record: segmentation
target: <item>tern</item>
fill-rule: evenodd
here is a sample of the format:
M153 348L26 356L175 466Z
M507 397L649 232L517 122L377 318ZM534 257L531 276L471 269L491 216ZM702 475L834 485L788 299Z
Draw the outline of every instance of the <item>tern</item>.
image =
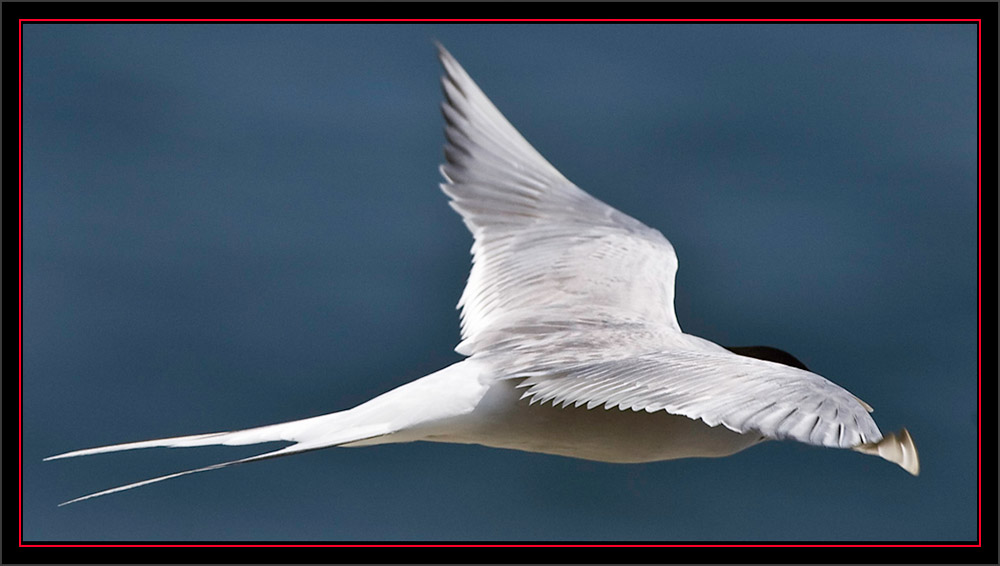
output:
M281 441L293 444L262 454L145 480L72 499L63 505L194 473L330 447L353 447L417 441L475 444L615 463L636 463L696 457L725 457L767 440L787 440L878 455L917 476L920 462L908 430L883 436L870 414L871 407L850 392L815 373L790 354L771 347L725 347L682 331L674 313L674 280L679 261L671 244L660 232L598 200L569 181L521 136L446 49L437 45L443 74L445 137L442 189L473 235L472 268L459 303L462 340L455 349L465 359L344 411L249 429L126 443L62 453L47 460L145 448L252 444Z

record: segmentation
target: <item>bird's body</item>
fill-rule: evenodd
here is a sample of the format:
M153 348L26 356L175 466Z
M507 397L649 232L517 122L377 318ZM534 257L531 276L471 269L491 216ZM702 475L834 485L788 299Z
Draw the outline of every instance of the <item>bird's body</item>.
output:
M811 371L788 354L771 348L726 348L681 331L672 307L677 258L670 243L657 231L595 199L562 176L505 119L443 47L446 139L443 189L475 238L472 269L462 300L462 341L455 350L468 358L432 374L399 387L351 409L312 418L251 429L147 441L69 452L56 458L159 446L241 445L285 440L294 444L261 455L171 475L93 494L76 501L200 471L332 446L356 446L415 441L468 443L619 463L726 456L768 439L786 439L877 454L916 474L920 465L909 433L883 436L869 414L871 408L847 391Z
M413 407L418 418L401 425L399 432L344 445L361 446L391 442L426 441L484 445L497 448L514 449L616 463L634 463L692 457L709 457L730 455L762 440L760 435L740 434L723 427L710 427L701 421L667 413L624 410L594 410L583 407L529 404L521 399L523 391L515 381L496 378L497 370L475 360L466 360L396 389L357 408L362 411L383 407L393 412L402 407ZM450 391L446 400L452 405L441 419L426 419L440 404L442 391ZM410 403L425 399L426 405Z

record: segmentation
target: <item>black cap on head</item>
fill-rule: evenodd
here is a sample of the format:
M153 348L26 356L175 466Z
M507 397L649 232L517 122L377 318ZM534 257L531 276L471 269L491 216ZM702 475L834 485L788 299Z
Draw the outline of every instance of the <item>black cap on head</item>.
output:
M774 362L804 370L809 371L805 365L791 354L777 348L766 346L747 346L743 347L726 347L727 350L737 354L753 358Z

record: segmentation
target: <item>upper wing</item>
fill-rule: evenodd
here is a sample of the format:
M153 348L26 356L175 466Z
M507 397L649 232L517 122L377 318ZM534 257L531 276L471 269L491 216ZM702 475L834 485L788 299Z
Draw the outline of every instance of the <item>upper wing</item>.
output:
M450 54L439 45L440 58L446 72L442 80L446 101L441 105L446 122L446 163L440 168L447 182L440 185L474 236L473 266L460 303L463 341L456 350L469 356L490 346L492 339L485 338L516 328L524 317L546 311L550 316L572 318L595 307L633 319L679 330L673 306L677 259L671 244L657 231L595 199L566 179L515 130Z

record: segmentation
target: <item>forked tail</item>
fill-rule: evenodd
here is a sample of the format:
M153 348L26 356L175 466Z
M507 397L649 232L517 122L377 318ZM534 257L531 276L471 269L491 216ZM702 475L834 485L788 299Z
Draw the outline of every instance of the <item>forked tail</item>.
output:
M120 444L74 451L45 458L49 460L154 447L190 447L216 445L246 445L280 441L294 442L295 444L254 456L161 476L97 492L64 502L60 506L108 494L126 490L194 473L208 471L243 463L278 457L370 439L388 434L392 431L388 424L360 425L352 410L348 410L306 419L236 431L192 435Z
M434 373L396 388L351 409L305 419L242 430L184 436L136 442L79 450L53 456L44 460L49 460L154 447L190 447L216 445L246 445L280 441L295 443L263 454L154 478L102 491L67 501L62 505L150 484L181 476L259 460L278 457L335 446L410 441L423 439L428 426L434 427L470 412L475 408L488 388L479 378L482 368L470 360L464 360Z

